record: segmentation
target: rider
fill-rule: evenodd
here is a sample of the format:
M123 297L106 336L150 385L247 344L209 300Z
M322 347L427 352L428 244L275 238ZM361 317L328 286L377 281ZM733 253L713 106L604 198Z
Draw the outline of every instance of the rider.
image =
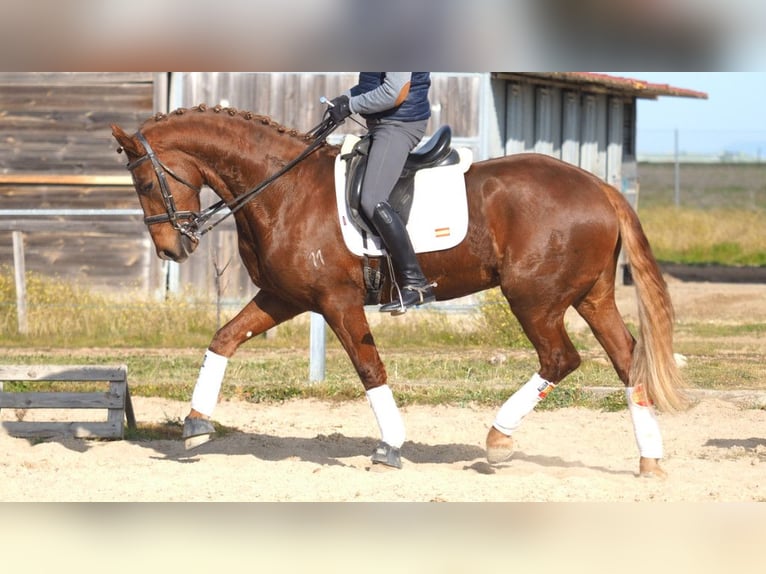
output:
M423 137L430 114L429 92L431 81L429 72L360 72L357 85L331 101L329 114L337 124L353 113L359 113L366 121L371 141L361 195L361 211L373 225L384 243L401 282L400 301L394 300L380 308L381 312L403 313L409 307L435 300L433 286L425 277L418 262L405 225L400 216L387 201L401 173L408 155Z

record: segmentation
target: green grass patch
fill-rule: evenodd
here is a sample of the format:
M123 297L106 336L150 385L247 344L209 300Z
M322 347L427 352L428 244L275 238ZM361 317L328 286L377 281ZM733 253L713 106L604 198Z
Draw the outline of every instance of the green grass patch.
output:
M739 324L717 323L682 323L676 326L676 334L692 336L696 338L734 338L744 336L755 336L766 335L766 323L749 323Z

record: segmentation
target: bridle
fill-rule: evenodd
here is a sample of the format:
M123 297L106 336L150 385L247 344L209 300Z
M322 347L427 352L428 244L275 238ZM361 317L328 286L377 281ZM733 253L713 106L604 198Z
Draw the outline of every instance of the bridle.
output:
M181 177L159 159L141 132L139 131L135 136L145 149L145 155L126 165L130 172L147 160L151 162L158 180L162 199L167 213L148 216L144 217L144 223L148 226L160 223L170 222L174 229L196 242L199 238L197 233L200 214L192 211L179 211L176 207L175 201L168 185L166 174L199 194L201 188L196 187Z
M146 161L151 161L153 168L158 180L162 199L167 213L147 216L143 220L147 226L169 222L175 230L197 243L200 238L244 206L274 181L283 175L321 146L325 140L338 126L331 118L329 116L307 134L312 139L312 143L297 157L252 189L228 203L223 199L200 212L178 210L167 182L167 175L199 194L201 188L196 187L181 177L159 159L141 132L137 132L136 137L143 146L146 154L127 164L127 170L132 171ZM207 223L211 218L226 208L229 210L213 222Z

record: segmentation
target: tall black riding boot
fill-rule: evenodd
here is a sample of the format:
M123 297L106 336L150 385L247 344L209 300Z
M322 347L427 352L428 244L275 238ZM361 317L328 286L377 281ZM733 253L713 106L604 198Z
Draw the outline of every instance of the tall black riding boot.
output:
M404 313L406 309L412 306L434 301L435 297L432 286L423 274L415 254L406 228L398 213L386 202L379 202L374 209L372 221L389 254L401 282L400 299L381 306L380 311L398 314Z

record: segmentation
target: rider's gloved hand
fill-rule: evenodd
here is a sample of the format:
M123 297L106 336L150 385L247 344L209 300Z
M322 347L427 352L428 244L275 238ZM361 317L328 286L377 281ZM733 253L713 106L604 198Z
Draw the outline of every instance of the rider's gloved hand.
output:
M345 95L341 95L331 100L331 106L327 109L330 116L337 125L341 123L352 114L349 106L349 98Z

